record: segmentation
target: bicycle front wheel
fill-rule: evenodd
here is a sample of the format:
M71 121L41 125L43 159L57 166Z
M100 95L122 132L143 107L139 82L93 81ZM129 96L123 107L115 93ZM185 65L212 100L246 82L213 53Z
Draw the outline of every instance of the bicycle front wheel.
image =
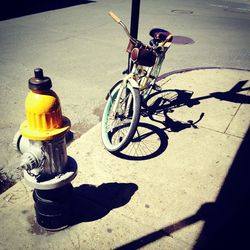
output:
M139 90L131 86L131 85L128 81L126 86L116 103L116 100L118 97L118 93L121 87L121 84L118 84L111 92L108 99L103 113L102 122L102 138L104 145L108 151L113 152L118 152L122 150L129 144L133 137L136 131L140 116L140 99ZM114 106L117 102L116 110L114 112Z

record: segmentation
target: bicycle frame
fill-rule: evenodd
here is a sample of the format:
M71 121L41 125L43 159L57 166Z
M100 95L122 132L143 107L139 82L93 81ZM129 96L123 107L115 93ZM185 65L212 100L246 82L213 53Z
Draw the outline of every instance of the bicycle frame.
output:
M162 53L157 54L156 62L154 66L150 67L140 66L142 65L134 65L133 70L133 76L134 78L139 84L140 93L143 99L145 100L149 96L151 92L154 87L160 72L161 67L164 60L166 51L160 52ZM136 75L136 70L143 71L147 72L146 73L145 75L141 77L141 80L138 72ZM135 70L134 68L136 67L137 69Z
M160 90L160 87L156 83L166 53L171 44L173 38L171 33L165 30L156 28L152 29L149 34L153 39L149 41L149 45L144 44L130 35L126 26L114 13L109 12L109 15L119 24L120 24L129 38L129 43L127 49L129 56L128 69L122 73L126 73L125 77L113 86L106 97L107 102L104 109L102 120L102 139L105 146L110 152L119 152L126 148L132 140L137 130L137 126L139 122L141 114L141 107L144 107L152 91Z
M121 84L117 95L116 98L114 106L112 110L112 115L115 116L116 114L119 101L123 93L127 88L128 81L134 88L139 88L138 82L134 79L135 77L135 72L136 68L134 64L134 66L131 73L129 74L123 79ZM125 113L128 114L130 106L132 101L131 96L130 96L126 105L126 108Z
M142 94L142 90L146 92L141 96L145 101L150 94L154 86L160 71L162 64L164 60L166 51L164 51L157 55L157 57L155 65L151 67L147 67L147 69L145 70L145 66L134 64L133 65L131 73L124 77L119 90L114 107L112 111L114 115L116 114L118 103L118 101L122 95L124 90L126 90L126 86L128 82L135 88L139 89L141 94ZM139 71L147 71L145 75L141 76L140 75ZM128 100L127 107L129 109L132 100ZM149 82L150 78L150 77L154 78ZM128 112L126 109L126 113Z

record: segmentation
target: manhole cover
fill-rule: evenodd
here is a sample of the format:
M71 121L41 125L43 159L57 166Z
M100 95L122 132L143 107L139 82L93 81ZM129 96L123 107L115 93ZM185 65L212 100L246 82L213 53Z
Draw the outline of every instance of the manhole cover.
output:
M250 13L250 10L241 8L235 8L237 9L231 8L225 8L224 11L235 13Z
M185 10L175 9L176 10L171 10L172 13L183 14L193 14L193 11L189 10Z
M173 39L173 44L177 44L181 45L192 44L194 43L194 40L188 37L182 36L174 36Z

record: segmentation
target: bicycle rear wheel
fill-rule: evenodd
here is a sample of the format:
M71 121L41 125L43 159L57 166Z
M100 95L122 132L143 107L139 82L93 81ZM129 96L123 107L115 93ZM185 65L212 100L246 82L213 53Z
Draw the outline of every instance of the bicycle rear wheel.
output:
M139 121L140 115L140 97L138 88L133 88L128 81L126 87L123 91L119 99L117 108L115 113L113 111L113 107L115 103L121 84L117 85L111 92L108 99L103 113L102 122L102 138L104 145L108 151L113 152L118 152L122 150L129 144L132 139L134 135Z

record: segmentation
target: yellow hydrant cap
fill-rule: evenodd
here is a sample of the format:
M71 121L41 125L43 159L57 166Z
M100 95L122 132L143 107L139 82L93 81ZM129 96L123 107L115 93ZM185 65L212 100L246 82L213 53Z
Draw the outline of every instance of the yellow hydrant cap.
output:
M29 87L31 90L28 94L25 101L26 117L27 120L22 123L20 129L22 135L30 139L37 140L49 140L66 132L70 127L70 121L65 116L63 119L61 110L60 101L58 97L54 91L50 89L52 85L50 78L43 76L43 72L40 68L35 70L35 76L29 80Z

